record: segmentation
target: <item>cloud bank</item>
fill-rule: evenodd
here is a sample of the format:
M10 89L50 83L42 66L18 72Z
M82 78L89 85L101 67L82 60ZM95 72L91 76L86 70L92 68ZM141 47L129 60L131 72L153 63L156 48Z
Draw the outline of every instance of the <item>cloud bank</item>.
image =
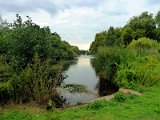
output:
M143 12L147 11L155 14L160 8L160 1L158 0L102 0L40 0L42 1L36 0L0 0L0 15L4 18L10 21L15 20L15 14L18 13L22 16L30 16L34 22L42 26L50 26L52 32L57 32L62 38L64 40L74 45L78 45L80 49L88 49L90 44L94 39L95 33L106 30L111 26L120 27L124 25L132 16L138 15Z

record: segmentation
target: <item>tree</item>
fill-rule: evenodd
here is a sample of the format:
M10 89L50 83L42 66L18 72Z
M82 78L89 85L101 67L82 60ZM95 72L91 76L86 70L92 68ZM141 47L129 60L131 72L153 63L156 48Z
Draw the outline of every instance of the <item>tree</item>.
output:
M105 41L107 32L105 31L103 32L97 33L95 37L95 39L91 44L90 50L92 53L96 53L99 47L104 46L105 46Z
M105 43L106 46L115 46L113 45L119 46L123 44L122 40L121 39L121 28L118 28L110 27L107 33Z
M160 28L160 11L158 11L157 16L156 14L155 20L157 27Z
M79 51L77 47L73 47L68 43L66 41L62 41L60 36L56 32L51 34L49 27L42 27L32 22L31 18L27 16L27 20L23 21L21 17L17 13L16 20L9 26L4 26L3 22L0 23L1 27L0 30L0 71L1 75L0 80L0 102L8 102L4 100L12 100L18 102L16 103L23 102L29 102L30 100L34 100L38 103L46 103L53 98L56 93L55 87L57 85L57 81L61 80L61 75L64 68L63 62L74 59L75 56L77 56ZM3 57L4 63L1 59ZM1 18L0 21L4 21Z
M154 31L155 35L155 36L154 40L155 38L159 43L160 41L160 12L159 10L156 16L155 15L156 28Z
M129 21L128 25L131 26L132 31L131 35L132 39L136 39L137 40L139 38L143 37L147 37L153 39L154 37L154 32L153 32L155 28L156 28L154 19L153 18L153 14L149 14L148 12L143 12L142 14L136 17L134 17Z

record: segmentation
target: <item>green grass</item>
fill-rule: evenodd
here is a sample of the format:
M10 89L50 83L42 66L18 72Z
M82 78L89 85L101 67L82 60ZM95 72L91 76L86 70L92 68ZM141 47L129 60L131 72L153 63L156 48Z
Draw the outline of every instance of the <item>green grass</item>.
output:
M36 108L30 107L25 107L27 106L23 107L15 106L16 107L9 108L2 110L1 108L0 113L0 120L47 120L48 118L47 114L48 114L45 110L38 108L34 107Z
M101 101L97 101L93 103L87 104L89 105L79 107L63 109L54 109L52 112L39 109L40 108L30 108L22 109L14 108L7 110L1 110L0 119L1 120L100 120L98 119L105 120L160 120L160 84L158 87L158 85L151 88L146 89L143 94L143 96L128 95L120 93L117 94L115 98L111 101L108 102L103 100Z

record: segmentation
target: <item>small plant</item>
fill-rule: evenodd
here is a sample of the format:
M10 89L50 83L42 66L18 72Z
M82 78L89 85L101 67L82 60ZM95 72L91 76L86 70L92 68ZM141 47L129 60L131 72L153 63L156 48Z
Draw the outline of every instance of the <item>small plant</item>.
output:
M97 110L104 107L108 105L108 102L106 101L100 100L95 102L90 104L87 108L87 109L92 110Z
M115 94L114 100L117 102L124 102L128 100L134 99L138 96L137 95L131 94L125 94L121 92L117 92L119 93Z
M115 96L114 100L118 102L122 102L126 101L126 95L120 92L118 92Z

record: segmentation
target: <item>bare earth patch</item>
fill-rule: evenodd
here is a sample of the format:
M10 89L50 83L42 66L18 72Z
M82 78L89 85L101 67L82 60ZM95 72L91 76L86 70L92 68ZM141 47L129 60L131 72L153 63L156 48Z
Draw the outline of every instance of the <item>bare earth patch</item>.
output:
M120 87L119 91L126 94L133 94L138 96L142 96L142 93L129 89L121 88ZM91 103L96 101L99 100L109 100L113 99L115 95L113 94L111 95L109 95L101 97L88 101L87 103Z

